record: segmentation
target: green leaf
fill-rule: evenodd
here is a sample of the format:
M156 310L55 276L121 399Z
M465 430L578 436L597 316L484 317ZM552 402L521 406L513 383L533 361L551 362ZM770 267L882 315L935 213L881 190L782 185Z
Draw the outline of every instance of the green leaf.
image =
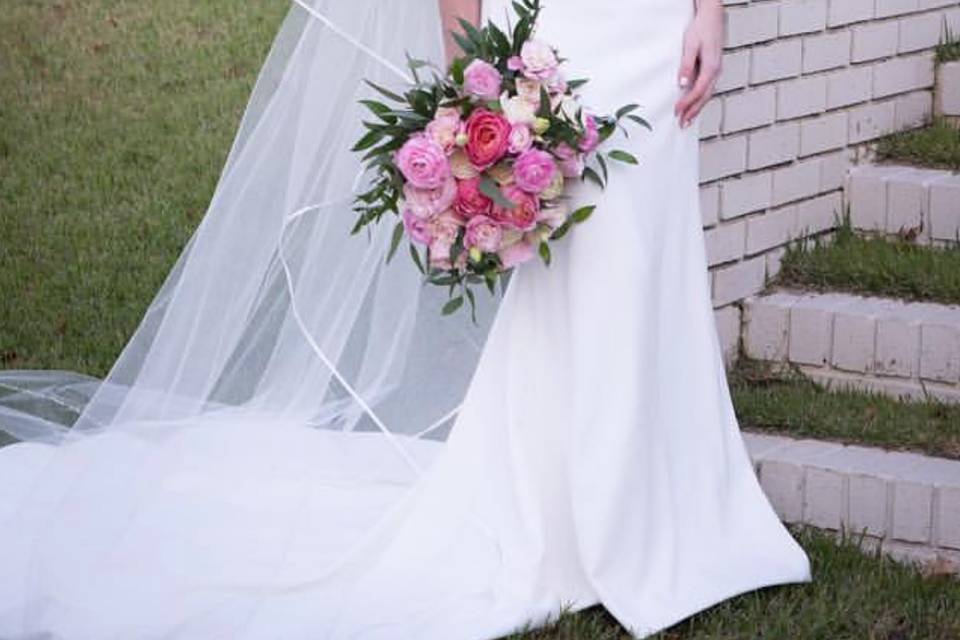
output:
M639 162L636 157L629 153L625 151L621 150L613 150L608 153L608 156L612 159L629 164L637 165Z
M359 102L364 105L372 112L386 122L390 123L395 122L395 118L389 115L391 108L387 105L381 102L373 100L364 99Z
M629 104L618 109L615 114L615 118L618 120L639 108L639 104Z
M639 116L634 114L627 115L628 119L629 119L651 131L653 130L649 122L643 118Z
M372 130L366 134L352 147L352 151L356 152L365 150L372 147L380 141L384 137L385 132L381 130Z
M477 50L470 40L461 34L454 32L450 32L455 41L463 52L471 56L475 56L477 54Z
M605 186L602 179L592 167L586 167L582 173L582 177L585 181L588 180L593 182L598 185L602 190Z
M406 102L405 98L397 94L368 80L364 80L365 83L374 89L382 95L394 101L402 103Z
M476 325L476 302L474 294L472 290L468 287L464 285L464 291L470 304L472 322Z
M549 267L551 260L551 251L548 242L542 240L539 246L539 254L545 264Z
M609 176L607 163L605 159L601 154L597 154L597 159L602 171L603 180L605 184L609 182Z
M482 175L479 188L482 193L493 200L496 204L504 208L509 209L515 208L517 204L506 197L502 192L498 184L488 176Z
M395 227L392 234L391 243L386 259L386 263L389 263L392 259L404 234L404 226L402 222L398 222Z
M558 240L564 237L572 227L572 222L568 217L560 226L556 228L550 236L550 240Z
M413 243L409 244L411 256L419 271L425 274L426 272L418 250Z
M596 205L589 205L580 208L571 213L570 218L573 222L578 224L587 220L596 209Z
M568 87L571 91L575 90L588 83L590 81L587 79L574 79L576 80L571 80L567 82Z
M464 300L463 296L458 296L448 301L443 307L442 310L442 314L446 316L451 314L457 311L463 304Z

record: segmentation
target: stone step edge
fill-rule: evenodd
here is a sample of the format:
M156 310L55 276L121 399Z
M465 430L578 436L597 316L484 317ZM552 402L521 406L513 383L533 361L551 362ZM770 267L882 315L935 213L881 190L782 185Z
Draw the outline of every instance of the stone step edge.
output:
M851 224L855 229L892 235L904 232L912 233L914 242L936 246L956 246L960 235L960 212L956 205L960 191L960 174L947 170L904 164L871 164L852 165L847 171L843 183L846 203L849 207Z
M960 575L960 461L934 457L915 453L808 439L799 439L744 430L743 437L762 487L779 517L786 523L809 526L836 533L845 532L862 537L866 548L878 548L896 559Z
M784 288L776 288L744 300L741 327L744 354L752 359L798 365L805 374L818 381L879 391L901 397L934 397L947 402L960 402L960 306L925 302L909 302L897 299L833 291L821 292Z

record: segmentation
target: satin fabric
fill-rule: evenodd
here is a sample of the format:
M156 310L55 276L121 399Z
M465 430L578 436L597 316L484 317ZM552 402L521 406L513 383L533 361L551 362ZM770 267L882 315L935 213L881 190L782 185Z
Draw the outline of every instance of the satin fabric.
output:
M120 434L94 436L56 453L48 445L26 444L0 449L4 496L0 502L0 637L110 638L365 639L484 640L548 622L562 611L601 603L638 638L648 635L729 597L763 586L810 580L809 559L776 517L756 480L731 403L712 314L699 206L697 126L680 130L673 113L683 30L693 15L691 3L677 0L552 0L544 12L540 35L570 59L568 77L589 77L583 101L600 113L634 101L654 128L615 142L639 157L640 166L612 165L609 188L578 186L572 204L598 204L594 217L556 245L552 267L536 261L522 265L513 276L447 442L398 437L426 472L415 481L381 436L310 429L246 411L226 411L149 443ZM84 482L82 500L30 493L30 485L41 473ZM484 16L502 21L508 0L485 1ZM376 468L375 478L351 471Z

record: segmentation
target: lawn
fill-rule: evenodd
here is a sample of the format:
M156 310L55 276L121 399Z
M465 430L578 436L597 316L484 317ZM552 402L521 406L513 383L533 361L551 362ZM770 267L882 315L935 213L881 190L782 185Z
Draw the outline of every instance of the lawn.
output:
M6 3L0 16L0 287L6 297L0 309L0 368L60 368L104 376L205 211L258 68L288 4L283 0L164 0L160 3L125 0L26 0ZM865 556L850 543L839 546L822 534L797 532L814 561L815 583L767 589L730 600L661 635L662 639L807 638L947 639L960 637L960 582L926 576L886 560ZM625 637L621 629L599 608L564 618L555 628L522 636L531 639L599 640ZM744 396L737 396L753 417L774 414L759 395L744 405ZM810 426L791 427L799 435ZM912 445L927 446L921 436Z
M878 160L902 163L933 168L938 168L956 171L960 169L960 131L940 117L935 117L928 126L890 134L877 141L876 155Z

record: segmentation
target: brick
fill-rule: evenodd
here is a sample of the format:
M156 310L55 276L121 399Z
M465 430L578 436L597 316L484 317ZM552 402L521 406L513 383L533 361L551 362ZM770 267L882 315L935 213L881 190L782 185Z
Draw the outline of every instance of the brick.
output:
M723 182L721 193L720 218L725 220L769 207L772 193L772 174L768 172L761 172L742 176L737 179L730 179Z
M894 167L866 165L851 168L849 173L847 190L850 209L851 224L857 229L872 230L882 230L886 228L887 193L886 182L890 176L905 170L900 167Z
M827 77L827 84L826 105L828 109L832 109L867 101L871 98L872 84L873 80L871 71L868 67L860 66L845 69L831 73Z
M745 224L742 220L730 223L719 225L705 232L705 241L708 266L712 266L722 263L736 260L743 256L745 241Z
M876 7L876 18L883 18L896 16L916 11L918 7L917 0L877 0Z
M751 255L763 252L786 243L797 236L797 208L794 204L777 209L772 210L763 215L750 217L746 222L746 254Z
M720 347L725 365L729 366L735 361L739 354L739 337L741 322L739 308L734 305L730 305L714 311L714 315Z
M932 52L923 54L897 57L873 66L873 97L883 97L922 88L932 87L934 80L934 64Z
M777 119L784 120L818 113L824 110L826 105L826 79L822 76L812 76L777 82L776 111Z
M853 108L849 110L849 144L855 144L880 137L893 131L895 102L889 99L888 101L868 104Z
M843 188L844 179L852 163L850 150L842 150L821 156L817 160L820 167L820 191L827 191Z
M746 136L736 136L702 142L700 146L700 181L707 182L742 172L746 166L747 140Z
M950 240L957 241L960 237L960 176L952 176L932 182L930 186L929 204L930 232L931 238L939 240Z
M938 492L938 529L936 542L939 546L960 549L960 488L954 487L939 487Z
M840 192L833 192L800 202L797 206L797 213L798 235L803 236L813 235L836 227L842 206L842 196Z
M922 225L925 206L926 189L921 179L922 172L907 170L891 176L886 179L887 199L886 218L884 228L891 233L896 233L902 230L918 229Z
M779 517L787 523L800 523L803 518L803 490L804 470L801 465L773 460L763 460L760 466L760 477L761 485Z
M895 113L894 126L896 130L903 130L922 126L931 120L933 111L933 96L931 91L921 90L898 96L895 101Z
M698 131L700 135L700 139L709 138L720 134L720 123L723 119L723 101L715 95L707 101L697 118Z
M798 75L801 71L802 51L801 39L795 38L775 41L769 44L751 47L750 83L757 84Z
M936 47L940 39L942 30L942 16L938 13L928 13L901 19L899 25L898 52L905 53Z
M716 82L715 89L716 93L722 93L747 86L749 75L750 57L749 50L744 49L732 52L726 52L722 55L721 70Z
M828 362L830 358L832 341L833 314L831 310L813 305L810 298L804 298L792 307L790 313L790 327L789 360L796 363L817 366L822 366Z
M747 169L757 169L783 163L795 158L799 150L799 125L795 122L773 126L750 133L748 137L748 152Z
M892 56L896 53L899 34L898 25L895 21L888 21L858 25L853 28L851 62L862 62Z
M875 344L876 318L858 303L850 309L837 312L834 318L833 352L832 363L836 368L847 371L865 373L872 370L875 360Z
M924 379L950 383L960 382L960 326L943 323L925 322L921 328L920 376Z
M877 373L908 378L912 377L919 371L920 339L920 323L910 321L901 317L885 317L877 319L876 352L876 359L875 368Z
M903 481L899 481L894 484L892 537L898 540L909 542L925 543L930 541L932 524L932 507L933 489L930 485Z
M874 0L829 0L828 11L828 26L834 27L872 19L874 15Z
M795 0L791 2L786 2L781 4L779 19L779 32L781 36L792 35L823 30L826 26L827 10L827 0Z
M813 467L807 467L805 477L804 514L803 521L819 528L839 530L844 514L843 476L832 470Z
M763 3L741 7L730 7L725 10L726 24L725 29L726 47L730 48L773 39L777 36L779 17L779 3Z
M789 306L796 297L785 294L778 293L770 296L764 296L748 300L744 306L744 350L748 357L766 361L782 361L787 358L789 339Z
M853 533L864 533L875 536L882 537L887 533L887 484L883 479L866 475L855 474L850 476L848 480L849 500L849 517L848 524Z
M719 205L719 183L706 186L701 186L699 190L700 192L700 207L703 226L706 227L715 225L718 221Z
M774 122L776 110L776 92L774 86L769 85L732 94L724 97L722 130L725 134L766 125Z
M946 115L960 115L960 61L952 61L938 65L936 72L937 79L936 104L936 112Z
M804 37L802 48L802 72L809 73L845 66L850 62L851 55L852 37L851 32L847 30L833 32Z
M820 158L811 158L796 162L789 166L773 170L773 191L771 204L775 206L803 198L814 196L820 192L821 175Z
M801 125L801 146L800 155L805 156L842 147L847 143L848 114L842 111L823 115L814 119L805 121Z
M715 307L721 307L754 294L761 290L765 283L765 263L762 257L745 260L731 266L715 269L713 277L713 301Z

